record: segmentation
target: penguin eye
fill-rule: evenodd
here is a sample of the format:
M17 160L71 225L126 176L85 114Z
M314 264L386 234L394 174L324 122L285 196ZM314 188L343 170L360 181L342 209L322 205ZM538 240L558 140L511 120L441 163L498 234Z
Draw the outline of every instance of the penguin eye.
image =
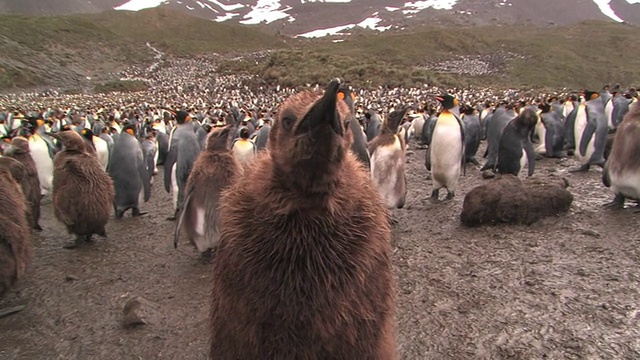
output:
M291 130L295 122L295 120L289 117L285 117L282 119L282 123L285 130Z

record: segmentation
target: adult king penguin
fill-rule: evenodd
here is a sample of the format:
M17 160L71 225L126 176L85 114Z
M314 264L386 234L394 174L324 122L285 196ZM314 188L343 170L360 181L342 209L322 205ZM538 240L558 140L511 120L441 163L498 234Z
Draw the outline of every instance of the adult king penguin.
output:
M345 102L350 112L350 116L344 121L348 122L353 139L351 146L351 149L360 161L368 168L370 167L370 155L367 146L367 137L355 117L354 107L355 95L348 87L344 86L339 89L338 96L339 99Z
M371 183L368 173L347 147L344 120L351 114L342 101L336 101L339 81L333 80L322 97L309 91L294 94L283 104L270 134L269 152L258 158L254 166L223 193L221 213L221 237L212 272L212 300L210 328L211 340L210 357L222 359L397 359L394 328L395 289L391 264L391 236L388 212Z
M188 179L189 174L198 155L201 149L196 137L190 115L185 111L179 111L175 113L177 126L171 130L169 141L169 151L164 166L164 180L165 190L172 195L174 214L166 219L174 221L184 198L184 188Z
M85 143L82 137L74 131L64 131L52 135L62 143L64 149L57 154L54 160L54 174L52 194L52 202L55 217L66 226L69 233L75 235L75 241L63 246L68 249L74 248L90 241L93 234L106 237L105 225L107 224L114 197L114 191L112 181L108 174L102 169L95 156L87 153Z
M384 203L389 209L400 208L404 206L406 199L407 187L405 175L405 142L402 136L398 135L398 127L409 107L405 107L401 110L391 112L388 116L384 127L378 136L375 137L369 144L369 152L371 155L371 173L372 181L375 187L379 192Z
M603 166L605 161L604 156L606 141L606 137L608 130L606 117L604 111L604 104L598 93L586 90L583 94L585 103L579 105L576 115L574 125L574 137L576 149L575 155L581 164L579 167L569 169L569 172L588 171L591 165L599 165Z
M32 133L29 139L30 154L36 165L41 188L41 194L46 195L51 191L52 187L54 166L53 163L53 146L43 138L44 132L44 120L37 118L29 118Z
M444 187L448 190L446 200L452 200L454 196L458 181L465 164L465 152L464 147L465 143L464 130L464 126L458 114L454 113L459 105L459 101L451 95L447 94L442 96L435 97L442 105L442 109L434 127L429 151L433 184L433 190L431 196L432 200L437 201L439 196L439 190Z
M144 158L143 152L140 144L135 136L135 125L131 124L127 124L123 128L117 140L115 141L109 166L109 175L111 176L115 190L115 196L113 204L116 219L121 219L127 210L132 209L132 217L143 215L139 208L139 203L142 198L146 203L150 197L150 176Z
M625 199L632 199L640 202L640 107L635 106L631 109L624 118L618 127L610 154L605 164L603 175L603 182L605 186L610 187L615 195L614 200L607 206L619 208L624 206Z

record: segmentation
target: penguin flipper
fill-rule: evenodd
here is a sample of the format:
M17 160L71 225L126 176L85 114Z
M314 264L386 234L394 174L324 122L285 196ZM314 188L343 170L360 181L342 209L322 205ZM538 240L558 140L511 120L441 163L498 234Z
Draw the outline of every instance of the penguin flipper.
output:
M555 128L551 126L547 126L543 119L543 125L544 123L546 129L545 138L544 140L546 156L551 158L554 154L553 141L555 134Z
M174 248L177 248L179 240L179 236L183 221L184 221L185 214L190 202L193 192L193 188L190 188L188 194L179 210L177 217L176 227L174 233Z
M533 144L529 139L525 139L524 144L524 149L526 153L528 162L528 176L532 176L534 172L535 166L535 153L534 149Z
M172 169L177 160L177 150L173 149L173 150L169 151L164 163L164 184L165 190L169 193L171 192L172 176Z
M601 119L604 120L600 122L596 122L596 127L594 145L594 151L589 161L590 164L604 165L604 153L607 141L608 123L607 125L606 119Z
M566 119L565 124L565 131L566 149L575 149L575 140L574 136L575 128L574 130L576 115L577 117L577 108L576 108L570 112Z
M579 146L579 151L582 156L586 156L587 147L597 128L596 120L589 116L589 114L587 111L587 123L585 128L582 134Z
M144 202L148 202L150 198L150 192L151 194L150 187L151 187L150 180L150 173L147 168L147 164L145 162L145 156L140 153L139 158L138 172L141 180L142 180L143 190L143 196ZM150 169L153 170L153 168Z
M602 181L604 186L608 188L611 187L611 182L610 175L608 171L608 162L605 162L602 175Z
M463 171L463 176L466 176L466 158L465 154L466 132L464 124L464 123L459 116L455 115L455 117L457 121L460 128L461 138L461 146L462 152L461 167Z

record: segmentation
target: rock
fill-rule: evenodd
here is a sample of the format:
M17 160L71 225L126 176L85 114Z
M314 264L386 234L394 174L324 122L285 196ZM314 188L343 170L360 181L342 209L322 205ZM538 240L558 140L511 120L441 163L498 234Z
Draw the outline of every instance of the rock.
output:
M76 281L80 279L77 276L73 275L66 275L65 278L65 280L69 282L74 281Z
M124 319L123 323L124 327L132 327L143 324L157 324L159 320L158 305L148 300L141 297L134 297L127 302L124 308Z
M594 230L590 229L585 229L580 232L584 235L590 236L596 238L600 238L601 236L601 234Z
M496 174L489 170L486 170L482 172L482 178L485 179L490 179L495 178Z
M568 211L573 200L573 196L567 189L568 183L565 179L556 177L545 179L531 178L523 182L514 175L501 175L495 179L471 190L465 197L461 217L462 224L469 227L499 223L522 224L529 225L544 217L556 215Z

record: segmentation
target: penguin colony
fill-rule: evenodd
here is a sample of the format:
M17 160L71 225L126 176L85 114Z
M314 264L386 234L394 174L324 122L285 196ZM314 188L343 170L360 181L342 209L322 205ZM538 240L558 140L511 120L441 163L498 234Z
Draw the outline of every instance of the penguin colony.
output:
M497 180L474 192L492 197L506 182L523 189L517 179L526 162L528 177L534 174L536 155L559 159L573 154L581 165L569 171L588 171L593 165L603 167L603 182L615 195L609 206L619 208L628 200L640 201L640 112L635 91L607 90L534 102L502 102L474 107L446 94L432 94L430 104L420 108L396 105L385 112L356 108L356 91L333 80L324 92L302 91L287 98L270 117L249 115L236 110L208 124L186 110L164 108L153 122L115 114L105 122L74 119L47 121L41 116L26 117L3 145L0 160L0 199L13 211L0 214L0 297L23 275L31 258L30 229L39 230L41 196L51 196L55 216L75 238L64 248L82 247L95 234L106 237L106 226L112 213L119 220L130 209L134 217L142 215L159 164L164 166L164 189L172 195L173 211L168 220L176 220L174 244L177 248L181 233L213 267L213 291L210 322L212 358L349 358L396 359L394 335L394 291L390 259L390 210L405 206L407 191L405 169L407 143L413 138L427 150L426 166L432 181L431 201L439 204L439 189L446 188L448 201L454 198L459 178L464 175L467 162L478 166L477 150L482 139L488 142L482 170L499 174ZM470 226L503 220L504 211L485 212L480 204L481 222L469 215ZM518 221L529 224L543 215L542 204L533 203ZM567 210L571 199L563 184L556 185L559 211ZM532 182L536 201L544 199L546 184Z

